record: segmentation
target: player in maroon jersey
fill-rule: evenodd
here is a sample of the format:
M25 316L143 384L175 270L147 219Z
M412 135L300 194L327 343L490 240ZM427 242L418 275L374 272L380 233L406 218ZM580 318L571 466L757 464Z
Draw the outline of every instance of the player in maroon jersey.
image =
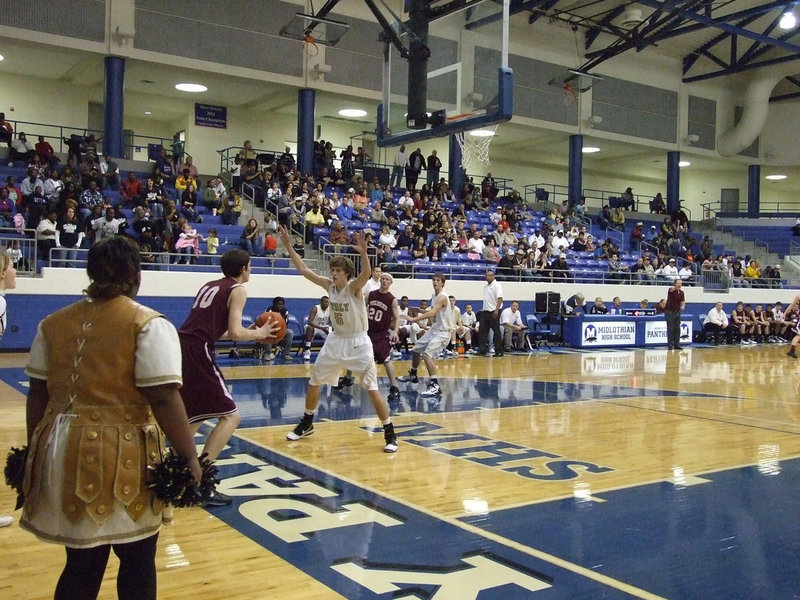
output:
M400 393L396 383L394 369L390 359L390 353L393 344L398 342L399 315L399 308L397 300L389 290L394 278L388 273L382 273L379 279L379 288L370 292L367 299L368 333L373 345L373 352L376 364L384 366L390 382L390 387L388 398L389 404L400 402Z
M216 418L218 423L207 437L204 450L210 460L215 460L239 424L241 418L214 357L214 343L223 336L235 341L261 340L272 334L276 328L269 321L262 326L249 329L242 326L242 313L246 302L247 294L243 284L249 281L251 272L250 257L246 251L237 249L226 252L221 259L222 278L206 283L197 294L188 317L178 332L182 351L183 386L180 390L189 420L192 433L196 433L204 420ZM231 504L231 498L215 490L206 504L216 506Z

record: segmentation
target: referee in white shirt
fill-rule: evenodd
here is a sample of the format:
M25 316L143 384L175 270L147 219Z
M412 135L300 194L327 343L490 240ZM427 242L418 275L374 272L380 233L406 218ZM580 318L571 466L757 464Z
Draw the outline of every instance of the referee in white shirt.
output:
M500 328L500 321L499 317L503 302L503 294L501 285L495 278L495 270L488 269L485 276L486 282L484 289L482 310L479 314L479 348L478 355L489 356L489 339L488 332L492 329L495 348L495 357L503 357L503 339Z

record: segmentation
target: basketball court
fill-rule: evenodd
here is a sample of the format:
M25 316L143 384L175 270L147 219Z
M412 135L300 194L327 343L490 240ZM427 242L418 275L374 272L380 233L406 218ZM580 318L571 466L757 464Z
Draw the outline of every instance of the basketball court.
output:
M543 598L698 598L792 598L800 595L797 500L800 490L800 406L796 382L798 363L787 358L781 345L750 347L594 351L560 350L491 358L459 358L439 361L440 400L420 398L425 382L401 388L403 401L392 409L401 447L396 455L383 454L380 424L361 389L323 390L314 436L290 443L283 438L301 414L309 369L307 365L226 367L225 371L244 422L220 461L221 491L235 497L231 507L175 510L175 524L162 528L158 553L160 599L273 598ZM3 599L49 599L63 563L63 548L39 542L15 524L0 530L0 544L8 549L0 589ZM3 355L0 445L6 448L24 442L24 355ZM115 598L113 558L99 597ZM14 502L10 489L1 488L0 505L7 514Z

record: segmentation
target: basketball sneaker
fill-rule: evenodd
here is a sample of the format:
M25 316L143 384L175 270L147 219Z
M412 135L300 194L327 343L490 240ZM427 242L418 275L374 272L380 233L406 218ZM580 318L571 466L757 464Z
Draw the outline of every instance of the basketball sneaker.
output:
M440 395L441 391L438 383L430 382L425 391L421 393L421 396L426 397L432 397Z
M796 354L794 346L793 345L787 353L786 352L787 356L794 358L797 358L797 354Z
M401 376L397 378L397 381L404 383L418 383L419 380L417 375L409 373L408 375Z
M11 525L13 522L13 517L11 516L0 516L0 527L5 527Z
M384 432L385 444L384 448L384 452L389 453L393 453L397 452L398 448L397 437L394 431L392 422L388 424L383 426Z
M391 386L389 390L388 396L387 398L388 402L393 403L399 403L401 400L399 388L396 386Z
M226 506L232 504L232 497L222 493L214 489L210 494L205 500L201 502L201 506Z
M333 386L333 390L341 391L345 387L351 386L354 382L354 379L351 377L345 376L339 378L337 385Z
M399 360L402 358L402 354L400 351L396 350L392 350L390 354L391 358L394 360Z
M240 357L238 350L236 348L232 348L229 353L229 358L234 359L239 359Z
M303 354L303 360L307 362L310 362L311 358L311 351L308 349L306 349Z
M293 430L286 435L286 439L290 441L295 441L300 439L300 438L309 436L314 433L313 419L313 415L308 415L304 414L299 423Z

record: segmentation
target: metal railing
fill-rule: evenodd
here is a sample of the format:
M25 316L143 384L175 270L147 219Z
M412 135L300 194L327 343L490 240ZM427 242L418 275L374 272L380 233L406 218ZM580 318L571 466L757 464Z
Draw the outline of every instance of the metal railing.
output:
M12 260L16 259L15 266L17 270L17 274L21 276L32 276L36 274L38 257L38 250L35 229L29 229L19 230L12 228L0 228L0 250L4 251L12 256ZM19 243L17 247L14 247L15 243Z
M142 254L142 270L148 270L181 272L188 271L210 271L209 267L219 268L219 262L221 254L195 254L188 256L184 254L163 252ZM251 261L251 269L254 274L297 274L296 270L287 257L275 256L252 256ZM50 251L48 266L53 267L86 269L89 249L69 250L73 255L67 255L67 250L60 248L55 248ZM318 266L316 259L305 259L306 264L314 271Z
M759 202L759 213L751 218L762 217L794 217L800 214L800 201L777 201L773 202ZM703 219L712 219L716 218L718 213L721 213L732 216L746 217L750 216L747 210L723 210L722 202L718 200L717 201L707 202L700 205L703 212Z
M39 136L44 136L46 141L50 142L56 152L67 154L64 138L68 138L73 133L84 137L93 133L97 139L97 147L98 155L102 156L104 152L102 140L103 131L94 129L44 123L7 119L14 127L15 136L21 131L25 133L27 138L34 145ZM123 130L123 150L124 156L114 158L125 158L133 160L142 160L135 157L135 152L143 150L147 153L148 145L153 144L168 147L172 144L172 139L155 136L148 136L132 133L128 130ZM146 154L144 161L149 160Z

